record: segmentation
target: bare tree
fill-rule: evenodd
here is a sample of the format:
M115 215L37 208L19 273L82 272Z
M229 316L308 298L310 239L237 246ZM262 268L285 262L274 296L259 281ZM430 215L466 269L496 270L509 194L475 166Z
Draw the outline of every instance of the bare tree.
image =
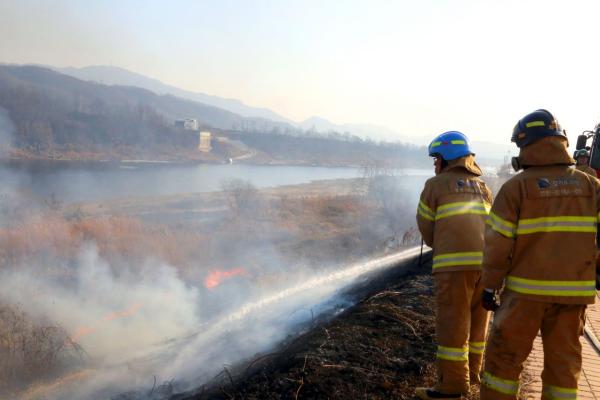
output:
M260 203L260 196L258 191L254 185L248 181L246 181L239 179L232 179L221 182L221 188L225 195L229 206L232 212L237 216L250 212L255 212L258 210Z
M17 307L4 304L0 304L0 394L13 389L21 385L25 385L37 380L53 376L64 367L63 362L73 356L80 358L84 353L83 349L69 337L65 331L57 326L35 322L26 314Z
M366 197L368 201L377 206L377 213L373 215L371 223L377 227L387 229L390 235L386 240L386 243L394 243L394 246L401 244L401 235L410 225L413 215L410 205L410 200L408 195L402 187L398 169L383 161L372 161L362 166L362 177L363 184L366 189Z

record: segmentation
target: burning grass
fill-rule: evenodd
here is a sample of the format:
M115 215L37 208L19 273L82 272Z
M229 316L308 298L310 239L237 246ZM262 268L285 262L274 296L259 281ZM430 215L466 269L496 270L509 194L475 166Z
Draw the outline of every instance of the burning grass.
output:
M125 217L115 217L69 220L57 214L44 213L29 218L19 223L0 229L0 269L16 272L22 269L33 268L41 281L56 280L68 286L73 279L81 250L89 243L95 243L99 255L116 269L125 262L130 266L141 265L150 257L184 268L201 248L202 241L200 235L173 231L163 227L146 225L134 219ZM68 332L59 325L43 318L29 316L0 293L0 398L37 382L50 381L87 360L82 357L85 353L78 343L85 337L136 313L142 307L140 303L125 304L122 309L117 308L104 314L94 323L80 326ZM35 286L22 288L32 296L37 296Z
M388 283L383 291L365 298L355 306L341 314L332 321L318 326L284 346L276 353L264 355L252 361L237 375L226 369L216 378L212 389L200 390L197 394L184 398L188 400L241 398L246 399L349 399L358 398L381 399L413 399L415 385L432 384L435 375L434 362L434 302L432 294L432 280L428 273L414 272L412 277L399 279Z
M212 289L218 286L226 280L232 277L242 275L246 275L245 269L241 268L235 268L235 269L223 271L219 270L212 270L205 279L204 286L208 289Z
M160 224L129 216L76 213L60 213L61 207L18 220L0 229L0 268L17 270L22 266L31 266L39 269L37 278L76 284L76 270L81 249L90 243L94 244L101 259L114 270L117 280L119 268L131 268L134 276L148 259L158 260L177 269L178 276L185 284L203 289L202 296L220 301L219 291L235 280L248 280L248 285L264 285L266 289L277 286L286 272L283 267L291 268L296 265L313 266L321 270L382 252L386 237L381 231L369 230L365 226L380 224L371 217L377 213L376 206L358 195L329 196L268 197L253 191L254 201L247 204L237 200L229 215L203 224L191 220L176 224ZM345 318L309 335L306 341L294 342L290 348L298 358L299 365L292 363L297 358L280 358L277 365L287 364L294 373L274 372L280 381L267 384L272 396L262 397L260 376L257 372L248 382L248 388L234 385L223 390L244 393L244 398L280 398L279 393L316 397L337 391L352 399L362 390L378 390L381 395L395 388L399 381L394 374L400 370L418 376L411 357L398 347L427 343L430 333L399 304L387 303L391 296L373 297L358 306L362 313L344 314ZM34 364L47 366L38 370L24 363L12 362L12 368L24 376L23 382L37 378L48 382L59 369L59 360L77 346L75 341L86 339L124 321L137 312L142 315L146 310L135 298L128 302L116 303L98 313L97 320L70 326L73 331L66 333L57 326L28 324L30 332L46 332L28 336L40 342L22 345L35 353ZM378 333L383 325L401 338L384 338ZM358 380L360 374L367 376L366 384L353 389L352 379ZM0 326L10 324L9 314L0 313ZM261 361L248 371L264 370ZM63 338L54 343L46 338ZM376 356L389 358L367 360ZM40 356L45 352L54 356ZM327 389L331 380L333 389Z

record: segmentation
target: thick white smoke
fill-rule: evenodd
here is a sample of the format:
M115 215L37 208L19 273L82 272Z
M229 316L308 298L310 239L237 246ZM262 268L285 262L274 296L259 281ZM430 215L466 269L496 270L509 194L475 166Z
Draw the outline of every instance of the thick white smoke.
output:
M130 390L137 391L136 398L143 398L154 382L174 381L178 390L188 389L206 382L226 365L232 365L272 346L286 337L302 321L310 321L311 315L297 310L314 308L315 315L333 305L327 301L339 289L362 274L386 267L415 254L415 250L365 263L361 263L333 272L311 275L307 270L297 275L296 283L282 290L262 290L263 295L231 312L216 316L202 306L198 288L191 288L178 278L173 268L150 261L145 266L117 271L100 258L94 246L90 244L82 249L72 278L68 283L51 281L34 272L39 266L17 270L0 275L0 291L4 301L21 304L25 311L32 316L62 324L68 331L73 333L89 355L73 374L62 381L31 388L21 399L105 399ZM232 297L236 297L237 285L227 285L222 288Z
M37 320L45 320L59 325L72 335L73 339L82 345L92 360L107 359L113 360L131 356L137 352L157 343L183 334L199 324L197 289L189 287L178 278L174 269L159 262L150 260L144 266L136 268L134 274L132 270L122 269L116 274L113 268L100 258L94 245L90 243L82 248L72 274L67 280L61 279L52 280L38 272L44 270L43 266L37 265L24 266L6 271L0 275L0 297L7 303L20 305L27 314Z
M24 263L0 271L0 303L17 305L34 321L62 327L86 352L82 358L71 361L71 371L58 380L37 385L21 395L21 399L109 399L129 390L140 394L130 399L144 399L154 384L172 380L177 390L185 390L206 383L224 367L254 357L256 353L267 350L298 330L298 324L310 322L311 316L328 309L335 309L336 302L345 302L333 294L362 274L381 268L414 252L371 263L344 266L340 260L327 262L318 266L289 265L289 258L282 257L275 246L262 243L255 253L245 253L236 248L235 240L226 236L214 239L228 254L231 262L214 266L225 269L243 267L247 274L231 279L212 289L203 286L209 266L199 265L178 275L178 270L162 261L150 258L133 266L130 260L108 261L100 256L93 241L81 247L75 259L54 255L45 259L26 258ZM26 174L3 173L10 179L10 202L5 201L0 204L23 204L20 187L30 185ZM376 191L383 197L416 198L414 182L407 176L392 192ZM390 210L416 208L401 202L390 206ZM12 223L0 215L0 223L5 226ZM389 229L380 225L375 229ZM399 219L396 225L405 223Z

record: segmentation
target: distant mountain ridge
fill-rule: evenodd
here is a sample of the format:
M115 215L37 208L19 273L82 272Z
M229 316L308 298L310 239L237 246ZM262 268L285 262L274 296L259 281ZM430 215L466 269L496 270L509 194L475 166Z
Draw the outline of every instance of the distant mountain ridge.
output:
M194 132L180 132L174 127L173 120L189 117L198 119L202 126L221 129L270 130L279 123L259 118L245 118L231 112L215 107L169 95L159 95L146 89L132 86L109 86L78 79L47 68L32 66L0 65L0 108L4 121L0 129L10 131L12 144L29 155L46 156L71 154L75 157L105 157L127 158L136 157L150 159L160 156L172 158L185 152L192 158L200 157L196 149L198 138ZM116 148L121 154L114 154Z
M121 114L117 117L145 124L149 121L134 115L136 106L157 113L150 131L156 133L165 126L169 131L174 119L197 118L203 125L224 130L285 133L295 135L312 134L328 134L335 132L332 137L349 138L353 135L365 138L416 144L420 146L428 143L428 138L413 138L401 136L388 128L366 124L336 124L317 115L299 123L275 121L271 119L256 117L245 117L218 107L207 105L197 100L184 99L171 94L158 94L151 89L165 88L161 82L114 67L72 69L93 74L111 68L123 72L121 84L110 86L94 82L102 80L100 74L91 80L77 78L60 73L57 69L36 66L0 65L0 85L6 89L0 95L4 99L0 105L9 123L11 118L17 123L20 132L30 132L29 143L35 136L36 148L49 138L43 131L50 128L40 126L38 112L46 112L53 108L53 115L44 124L52 122L51 128L57 136L55 144L71 142L72 138L65 141L61 138L66 129L79 132L82 117L91 129L96 126L90 137L95 136L101 131L114 136L113 131L119 129L102 110L108 110L112 113L129 110L127 116ZM516 153L512 145L475 141L471 144L480 160L501 161L510 152ZM29 107L25 109L15 104L9 92L13 91L16 96L24 96L23 92L15 87L17 83L22 88L29 87L28 95L36 94L31 100L54 98L53 103L38 110ZM148 86L143 89L135 84ZM162 122L158 121L159 114L163 118ZM78 125L77 129L68 124Z
M134 86L146 89L158 94L168 94L185 99L194 101L235 113L244 117L252 117L268 119L273 121L294 124L292 121L266 108L248 106L239 100L235 99L230 99L182 89L166 84L156 79L145 76L119 67L109 66L89 66L81 68L53 68L59 72L83 80L109 85Z
M236 99L230 99L182 89L164 83L156 79L115 66L90 66L79 68L53 68L59 72L83 80L109 85L135 86L149 90L157 94L168 94L226 110L244 117L265 119L280 123L288 124L296 128L323 133L334 131L341 133L347 132L364 138L368 137L375 140L396 141L409 142L407 138L388 128L370 124L337 124L318 116L314 116L300 122L293 121L267 108L249 106Z
M228 159L247 160L244 162L307 165L363 166L376 161L386 164L400 166L423 166L427 160L424 150L415 151L415 146L366 141L354 136L331 132L324 134L303 131L289 124L256 117L244 117L216 107L166 94L157 94L147 89L133 86L107 85L78 79L47 68L28 65L0 65L0 134L5 136L0 144L1 156L16 159L79 161L109 161L132 160L221 163ZM201 126L215 134L211 152L198 151L199 136L197 131L180 129L175 126L175 119L197 118Z
M334 131L342 133L346 132L363 137L363 138L370 137L371 139L391 141L408 141L406 137L386 127L370 124L350 124L352 123L338 124L334 123L324 118L317 116L313 116L297 124L301 128L305 130L314 130L320 132L325 132Z

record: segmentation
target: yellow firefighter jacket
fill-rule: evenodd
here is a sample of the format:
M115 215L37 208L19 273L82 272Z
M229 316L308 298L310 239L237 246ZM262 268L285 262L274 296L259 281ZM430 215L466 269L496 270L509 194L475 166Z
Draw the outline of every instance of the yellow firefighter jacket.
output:
M500 289L504 281L506 290L514 292L520 297L546 302L570 304L590 304L594 302L595 282L596 229L600 207L600 182L588 175L571 167L574 162L567 154L565 138L555 136L541 139L521 149L520 160L526 169L512 178L503 185L495 200L487 222L482 279L485 288Z
M475 161L473 156L469 155L458 159L449 161L448 165L440 174L427 180L420 198L417 213L417 220L418 226L425 243L433 248L433 272L450 271L479 270L481 266L483 254L485 223L492 201L492 194L484 182L479 178L481 170Z
M583 164L584 165L576 165L575 168L596 178L598 177L595 169L594 169L587 165Z

